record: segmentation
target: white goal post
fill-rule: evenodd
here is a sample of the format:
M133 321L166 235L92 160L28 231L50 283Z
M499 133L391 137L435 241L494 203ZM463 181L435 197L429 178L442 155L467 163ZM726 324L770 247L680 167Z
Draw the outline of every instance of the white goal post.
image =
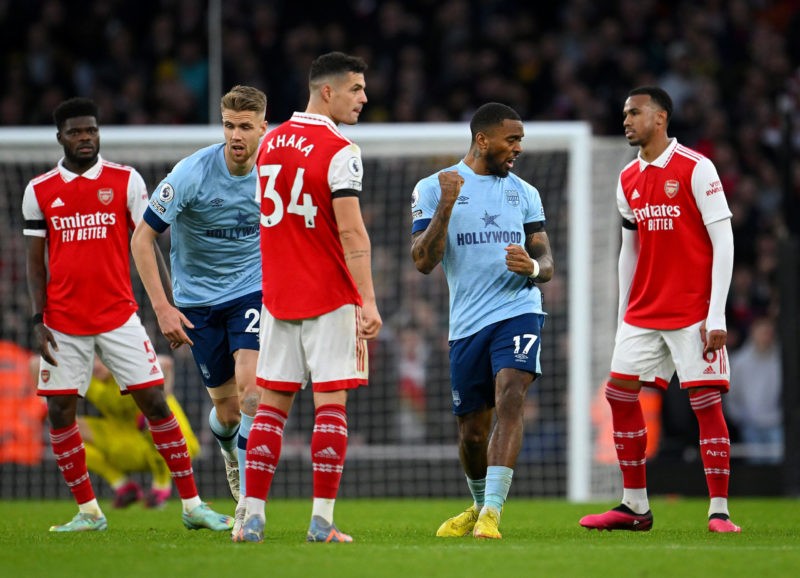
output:
M552 344L542 351L543 380L550 383L536 409L541 413L531 422L553 428L553 441L533 440L532 461L555 481L541 486L531 481L531 494L560 495L577 502L605 496L613 485L617 469L593 464L593 428L589 405L607 374L616 322L616 268L619 220L613 195L619 170L634 155L622 138L595 138L585 122L526 122L523 154L514 170L541 191L559 279L551 288L543 285L546 312L550 303L564 305L563 315L552 315ZM341 127L344 134L360 145L365 162L365 191L362 205L370 214L370 234L378 230L380 248L373 259L393 256L381 285L402 296L401 280L407 277L415 284L435 284L439 281L403 272L403 268L414 269L409 257L403 261L410 243L410 194L417 179L457 161L467 152L470 140L469 123L414 123L410 124L370 124ZM137 166L151 190L177 160L201 147L222 140L221 126L102 126L101 153L106 159ZM0 242L5 246L8 235L21 235L20 203L26 180L53 166L62 154L53 127L0 127ZM425 410L438 412L424 424L422 438L403 440L391 433L370 438L375 426L365 416L364 444L352 443L347 460L451 460L449 467L458 461L454 435L433 434L431 425L453 420L446 407ZM398 299L388 302L387 335L397 335L404 310ZM24 286L15 288L13 297L4 296L3 309L28 313ZM437 366L427 374L440 375L435 391L427 391L428 399L450 398L442 382L441 362L430 363ZM440 300L442 288L423 288L423 293L435 295L439 310L447 300ZM7 334L3 336L29 348L28 335ZM437 495L435 478L429 488L420 491L427 495ZM384 400L392 420L396 400ZM7 282L7 267L0 269L0 285ZM548 372L562 366L566 369L551 377ZM446 422L441 428L445 433L455 433ZM552 454L541 446L552 442ZM140 168L153 166L149 176ZM446 308L436 314L447 316ZM367 478L380 477L374 471ZM462 496L466 487L457 488ZM391 377L386 382L394 389Z

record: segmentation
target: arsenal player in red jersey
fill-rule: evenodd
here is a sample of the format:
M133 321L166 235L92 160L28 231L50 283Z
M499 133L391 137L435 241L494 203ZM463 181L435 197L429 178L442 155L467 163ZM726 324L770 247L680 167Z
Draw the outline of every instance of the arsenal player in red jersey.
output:
M183 524L190 529L207 528L218 531L231 529L233 518L215 512L199 499L185 439L163 393L164 377L155 352L139 318L131 284L129 258L129 235L149 200L143 179L135 169L101 159L96 103L86 98L73 98L58 105L53 114L64 156L54 169L29 181L23 197L24 234L26 238L28 288L34 313L31 320L41 355L37 393L47 398L51 444L59 468L80 509L68 523L50 527L53 532L105 531L108 523L96 499L87 470L85 450L76 419L77 399L86 395L96 352L112 373L123 394L129 392L147 419L154 443L168 465L183 503Z
M606 513L584 516L579 524L590 529L647 531L653 523L646 490L645 457L647 432L638 394L643 386L666 388L675 371L699 423L699 446L710 498L708 528L710 532L737 533L742 530L729 519L728 490L730 471L730 440L722 408L721 394L729 390L729 372L726 339L725 304L732 276L733 246L730 211L716 169L709 159L666 136L673 101L661 87L643 87L631 90L623 108L624 133L631 146L639 146L639 156L622 170L617 189L617 205L623 218L622 243L619 261L619 320L609 380L604 391L612 413L615 446L623 479L622 504Z
M258 182L257 199L261 207L261 231L263 300L257 382L262 389L261 400L247 445L246 485L247 514L242 532L233 540L262 542L265 519L265 504L281 451L284 426L296 394L309 380L313 385L315 420L311 441L313 476L313 503L308 542L349 542L353 539L336 528L332 515L344 464L348 436L346 406L348 390L367 384L366 339L374 339L382 326L372 282L370 241L361 215L359 200L363 173L360 148L339 132L338 123L355 124L366 101L364 60L333 51L314 60L309 75L310 98L305 112L299 112L264 137L257 159Z

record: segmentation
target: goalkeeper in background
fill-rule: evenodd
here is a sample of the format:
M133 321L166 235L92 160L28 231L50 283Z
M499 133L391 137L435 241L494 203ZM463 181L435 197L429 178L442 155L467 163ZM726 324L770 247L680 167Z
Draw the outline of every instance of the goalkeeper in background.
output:
M445 521L436 532L439 537L467 536L500 539L500 515L510 487L514 468L522 444L524 403L529 386L540 374L540 338L545 316L537 283L549 282L553 274L553 262L541 199L536 188L510 172L522 150L523 124L517 112L501 103L487 103L476 111L470 123L472 138L469 151L461 162L419 181L412 194L412 257L418 270L427 275L441 261L450 291L450 363L452 406L458 425L460 458L474 502L466 511Z
M166 463L155 447L146 425L146 420L133 399L128 395L122 395L110 371L96 356L86 399L99 411L101 416L77 416L78 429L84 441L88 471L99 474L115 491L114 508L124 508L144 498L146 507L151 508L161 507L171 495L172 485L171 475ZM192 459L197 456L200 448L199 443L183 410L173 393L174 369L172 357L159 355L159 360L165 377L164 388L168 406L172 410L185 438L189 455ZM152 476L151 487L145 496L139 484L129 478L129 474L148 471ZM30 357L31 375L39 376L39 355Z

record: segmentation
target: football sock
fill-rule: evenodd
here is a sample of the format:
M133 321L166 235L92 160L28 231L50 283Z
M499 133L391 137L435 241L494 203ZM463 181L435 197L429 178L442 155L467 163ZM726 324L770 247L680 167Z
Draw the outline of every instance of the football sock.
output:
M485 500L486 478L474 480L466 476L467 484L474 500L475 505L479 508L483 506Z
M345 406L337 404L328 404L317 407L315 414L315 421L311 441L311 452L313 472L313 498L336 499L341 479L347 448L348 435L346 411Z
M335 501L335 499L314 498L312 508L312 516L320 516L329 524L333 524L333 516Z
M238 432L237 443L237 453L240 478L240 492L242 496L246 496L246 470L245 472L247 442L249 437L250 431L255 418L246 414L242 411L240 425Z
M256 498L262 502L261 508L263 512L263 503L267 498L274 474L281 454L283 433L288 415L279 409L265 404L260 404L253 422L247 444L246 472L248 493L247 494L248 511L250 511L250 498Z
M259 517L263 519L265 518L265 511L266 501L261 499L250 497L249 496L245 498L246 510L248 517L254 515Z
M484 506L495 508L498 512L502 510L503 505L507 498L513 475L513 469L502 466L488 466L487 471L485 490L485 497Z
M93 498L87 502L79 504L79 511L83 513L87 513L97 517L99 517L103 515L102 511L97 500Z
M710 517L716 515L716 516L723 515L727 517L729 516L728 503L728 498L715 497L710 499L710 503L708 513Z
M633 513L643 515L649 510L649 502L646 488L623 488L622 504L628 507Z
M149 422L149 427L155 447L164 459L169 469L176 486L178 493L182 500L187 500L198 497L192 466L185 440L177 421L171 413L166 419Z
M705 391L701 392L694 391L690 392L690 404L697 418L699 427L699 445L710 498L727 498L730 469L730 442L728 430L723 414L721 395L718 390Z
M70 426L59 429L51 429L49 434L53 453L62 476L78 504L83 504L95 499L93 490L86 463L86 454L83 442L76 421Z
M224 426L218 419L216 407L212 407L208 420L210 428L218 443L222 449L227 455L232 457L236 455L238 435L240 425L236 424L228 427Z
M646 488L646 457L647 431L638 392L617 387L607 382L605 391L605 395L612 412L613 436L619 464L623 480L623 488L630 489L641 489ZM626 504L635 511L641 510L641 504Z

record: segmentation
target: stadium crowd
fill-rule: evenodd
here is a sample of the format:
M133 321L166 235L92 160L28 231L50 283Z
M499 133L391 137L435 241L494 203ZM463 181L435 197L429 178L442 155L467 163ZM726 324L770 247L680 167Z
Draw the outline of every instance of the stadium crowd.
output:
M610 3L585 0L530 3L489 0L358 0L310 4L284 1L225 0L222 4L222 87L249 83L269 94L268 119L274 126L302 107L306 92L306 72L312 57L332 49L360 55L371 65L367 75L369 101L361 122L465 121L482 102L494 100L509 104L528 120L587 120L596 134L622 137L622 105L631 87L657 83L671 93L676 109L669 135L710 157L720 173L734 218L735 270L728 306L729 347L733 352L744 342L755 318L777 316L777 243L800 226L800 164L786 177L784 167L783 112L791 110L800 125L800 0L618 0ZM0 43L0 125L51 125L51 112L57 103L73 95L91 96L100 105L102 125L209 123L207 2L199 0L30 0L23 2L0 0L0 19L4 23Z

